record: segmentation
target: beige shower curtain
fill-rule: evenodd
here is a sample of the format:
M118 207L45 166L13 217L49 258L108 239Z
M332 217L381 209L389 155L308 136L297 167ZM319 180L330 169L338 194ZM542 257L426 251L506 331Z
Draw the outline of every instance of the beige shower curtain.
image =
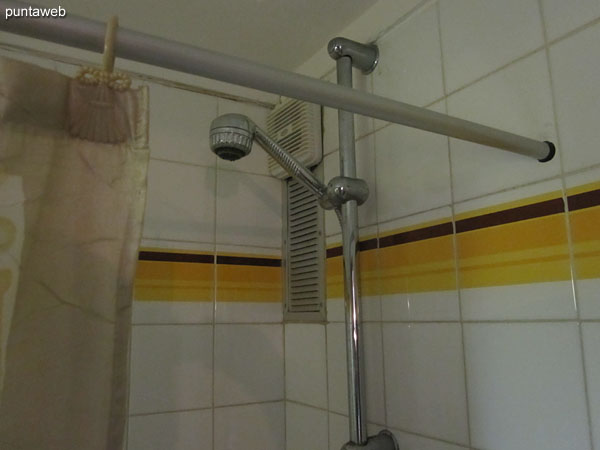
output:
M132 288L143 213L148 155L147 142L147 92L145 88L118 94L114 107L128 120L129 139L122 145L100 144L71 137L63 130L70 114L78 114L83 119L110 115L110 108L94 113L95 104L69 112L69 90L78 88L70 78L35 66L0 58L0 449L7 450L119 450L123 447L127 406L127 368Z

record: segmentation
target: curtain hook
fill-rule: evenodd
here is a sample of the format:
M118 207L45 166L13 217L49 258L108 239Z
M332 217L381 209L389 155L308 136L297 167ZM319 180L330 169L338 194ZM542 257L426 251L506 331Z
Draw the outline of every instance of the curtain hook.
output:
M116 33L118 26L118 16L112 16L107 23L107 25L104 43L103 62L103 70L108 73L112 73L113 71L115 60L115 41Z

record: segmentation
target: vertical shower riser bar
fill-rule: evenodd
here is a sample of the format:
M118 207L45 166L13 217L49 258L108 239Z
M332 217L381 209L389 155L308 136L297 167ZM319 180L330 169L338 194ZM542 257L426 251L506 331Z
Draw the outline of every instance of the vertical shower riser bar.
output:
M364 445L367 441L363 368L363 358L361 332L360 299L358 271L358 206L356 200L351 200L341 205L341 219L343 254L344 288L346 327L349 417L350 429L350 441L359 445ZM342 177L356 178L356 170L354 132L354 113L338 109L340 173ZM337 59L337 81L339 85L352 88L352 59L348 56L342 56Z

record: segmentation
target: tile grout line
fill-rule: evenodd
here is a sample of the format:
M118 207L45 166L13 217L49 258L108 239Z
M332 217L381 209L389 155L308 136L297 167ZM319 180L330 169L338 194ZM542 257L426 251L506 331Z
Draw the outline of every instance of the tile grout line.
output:
M576 279L577 275L572 231L569 208L567 183L566 179L564 158L561 145L555 90L550 53L550 48L544 16L543 4L542 0L537 1L542 24L546 61L549 79L554 122L556 129L556 143L559 150L560 176L562 185L564 206L565 210L565 224L569 254L571 281L571 286L574 305L577 316L577 325L580 350L581 354L582 380L584 391L588 430L588 436L590 449L594 450L594 446L593 426L591 414L590 394L589 387L584 344L583 329L581 318L581 310Z
M377 249L376 260L378 276L376 281L377 285L377 295L379 303L379 322L381 353L381 364L383 383L382 382L383 400L383 408L385 429L389 428L388 421L387 398L386 382L385 345L382 320L383 318L383 307L381 295L381 279L380 275L381 261L381 254L378 247ZM375 198L375 230L377 242L379 242L380 237L379 206L379 198L376 182L373 190ZM377 134L373 131L373 168L375 180L377 180ZM371 75L371 93L374 93L375 86L374 77ZM375 130L375 121L372 117L372 129ZM363 321L363 323L368 323L368 321Z
M215 394L215 360L215 348L217 313L217 277L218 265L216 264L217 256L217 228L218 206L218 172L215 154L215 163L213 168L214 172L214 205L213 228L213 256L214 260L213 269L212 316L212 355L211 386L212 396L211 400L212 428L212 450L215 450L216 442L216 423L215 407L216 403ZM220 101L217 101L216 106L215 117L218 117L220 108Z
M326 397L326 408L327 438L327 448L329 448L329 437L331 433L330 412L330 404L329 381L329 355L328 342L329 332L328 334L329 324L327 323L324 324L325 348L325 365Z
M451 142L449 137L446 137L451 201L450 207L451 211L452 234L454 267L456 296L458 304L459 322L461 341L463 379L465 394L465 406L466 420L467 442L469 448L472 444L472 439L471 416L469 398L469 390L467 368L467 360L465 338L465 326L463 321L462 300L460 287L459 256L458 243L456 227L455 195L454 188L454 176L452 162ZM448 114L448 104L447 85L445 69L445 60L443 46L441 24L441 8L439 0L436 8L439 40L443 91L445 95L444 104L446 114Z

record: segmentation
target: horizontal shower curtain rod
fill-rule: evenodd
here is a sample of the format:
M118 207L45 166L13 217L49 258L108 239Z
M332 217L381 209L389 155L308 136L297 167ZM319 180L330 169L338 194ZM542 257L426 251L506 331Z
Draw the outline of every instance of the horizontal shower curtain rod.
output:
M555 151L553 143L539 141L386 98L370 94L298 74L274 68L247 60L121 28L116 31L115 55L122 58L230 83L344 110L464 140L498 148L537 159L542 162L549 161L554 155ZM8 20L0 18L0 30L99 53L103 52L106 25L101 22L68 14L61 18L21 17ZM6 10L36 7L28 3L12 0L0 0L0 13L6 18Z

